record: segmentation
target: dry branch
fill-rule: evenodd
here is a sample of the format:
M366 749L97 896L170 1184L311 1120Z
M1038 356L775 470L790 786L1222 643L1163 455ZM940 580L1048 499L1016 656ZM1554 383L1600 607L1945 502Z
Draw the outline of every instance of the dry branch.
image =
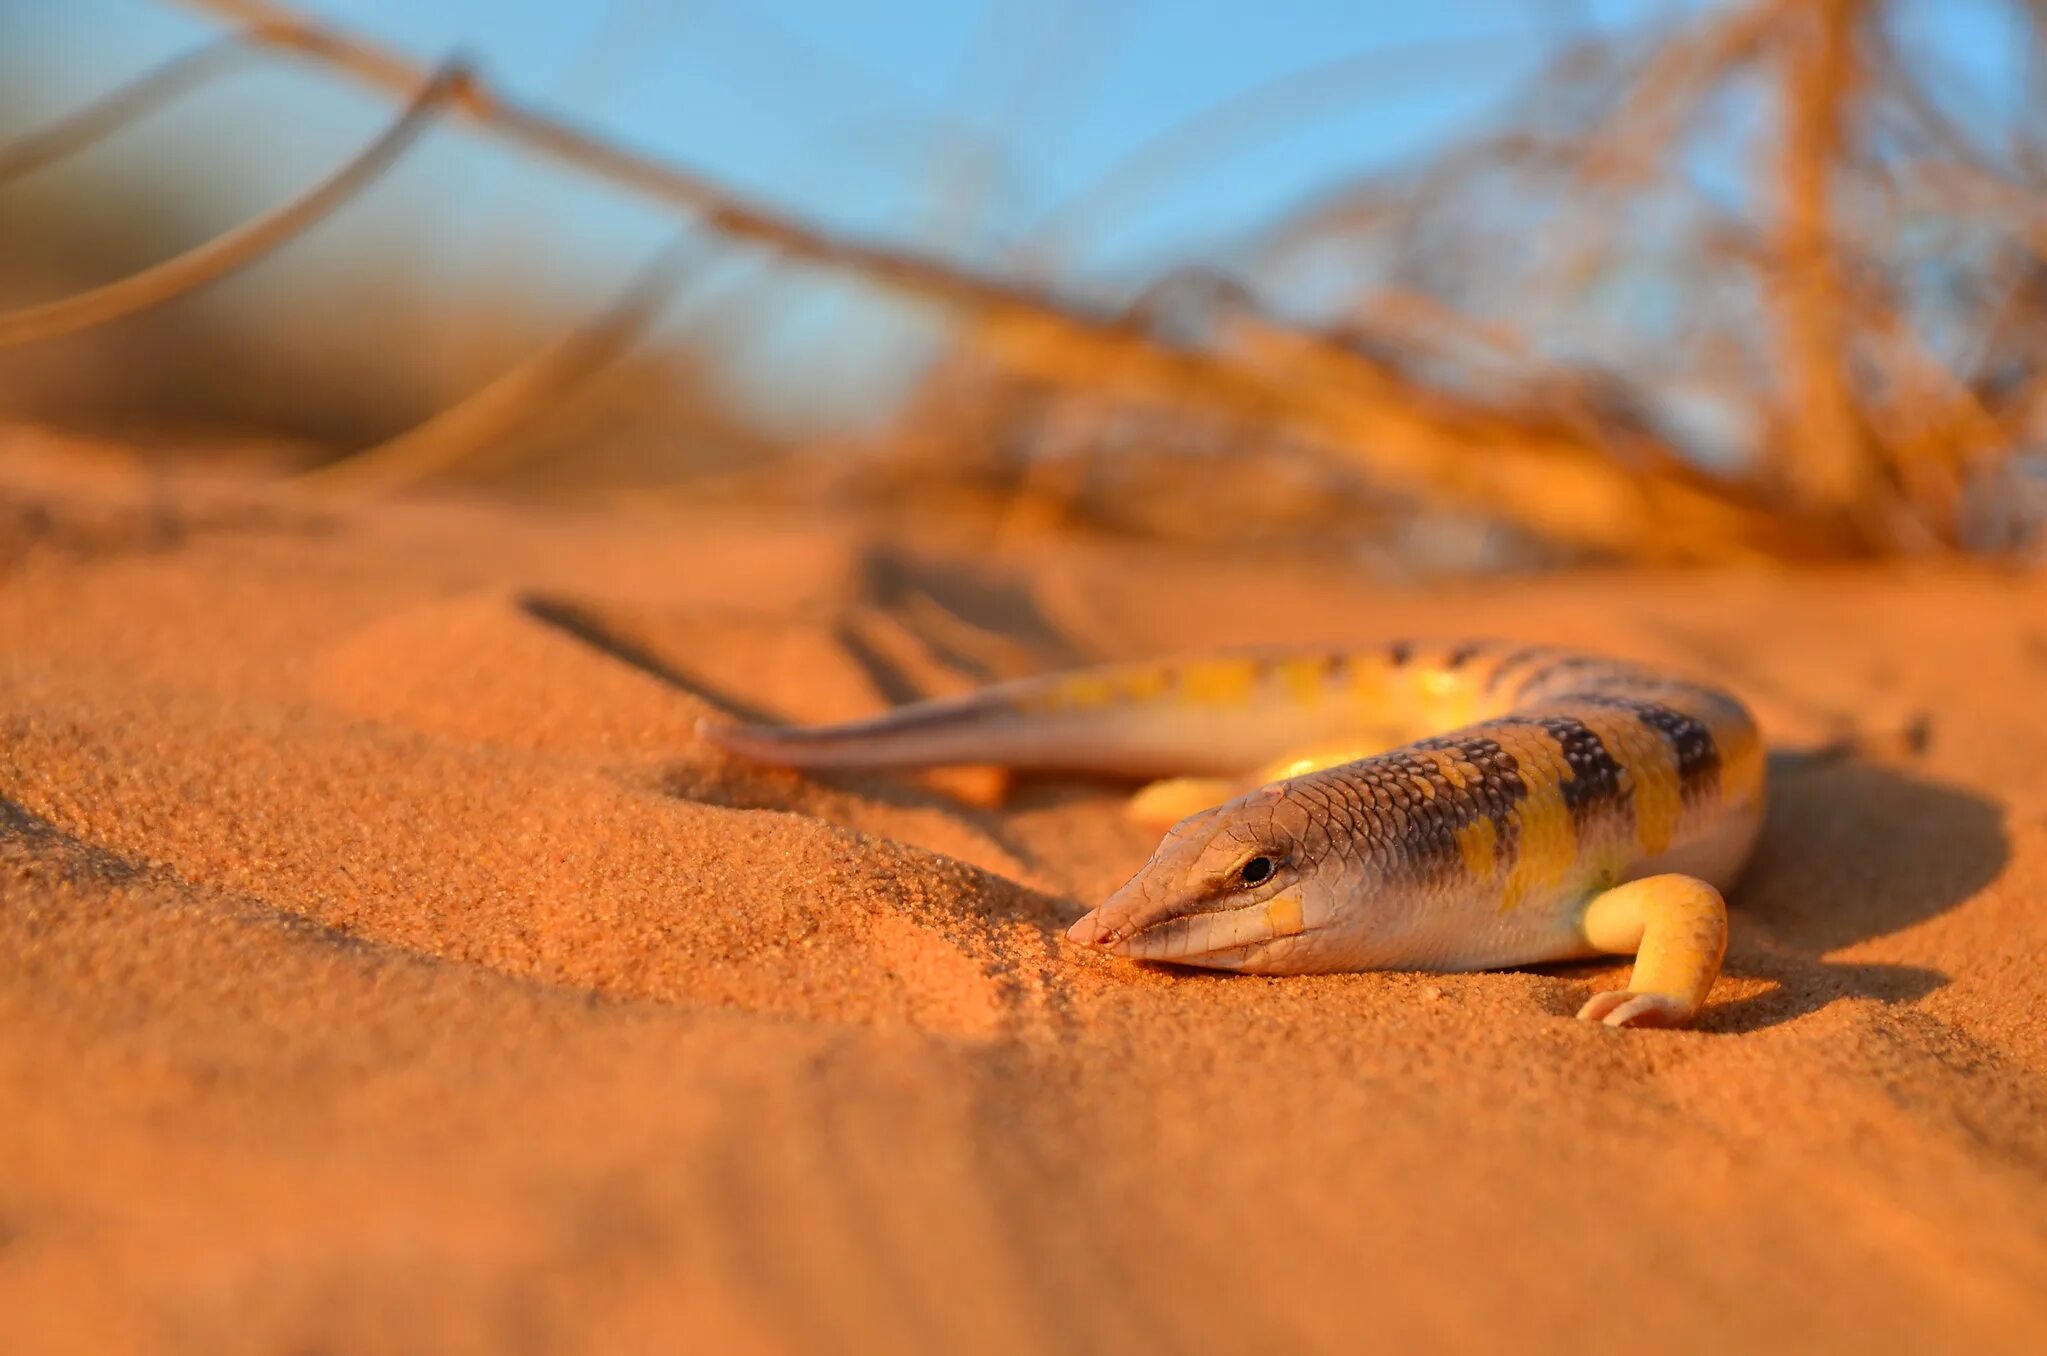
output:
M628 150L510 98L473 79L454 111L537 154L692 213L701 224L727 237L758 245L790 259L839 267L906 294L969 311L1011 307L1031 312L1072 310L1020 285L987 278L908 252L835 236L751 203L691 173ZM182 4L243 25L252 41L298 53L386 94L412 98L429 76L419 65L366 41L312 21L269 0L177 0Z
M360 191L404 152L445 102L459 94L467 78L459 68L446 68L423 82L404 113L369 145L337 171L298 198L177 257L117 281L75 295L0 313L0 348L45 339L119 319L165 303L251 263L304 231Z
M1024 372L1097 387L1106 385L1154 399L1251 416L1333 440L1368 473L1428 497L1500 517L1541 537L1579 549L1659 558L1715 559L1818 546L1825 538L1762 514L1696 483L1615 464L1597 442L1555 431L1531 437L1510 419L1367 367L1356 354L1329 336L1258 320L1262 346L1288 355L1283 362L1170 347L1101 311L904 250L845 239L751 204L696 176L621 148L471 82L464 90L457 111L528 149L690 212L713 231L803 261L845 269L869 282L961 312L979 339ZM182 0L248 27L255 40L297 52L382 90L411 95L425 78L411 62L262 0Z
M1849 511L1868 498L1871 465L1846 367L1846 311L1837 247L1833 195L1857 73L1853 47L1862 12L1861 0L1779 0L1777 22L1783 26L1781 54L1787 124L1779 170L1779 266L1773 274L1781 328L1777 355L1784 369L1782 419L1785 441L1781 469L1804 501L1837 511Z
M195 88L250 60L251 49L242 35L221 38L160 65L49 126L0 146L0 184L83 150Z
M600 314L455 405L394 438L297 476L296 484L329 496L365 497L388 493L448 470L554 408L574 388L614 360L642 335L681 279L685 252L680 242L661 251Z
M1526 91L1510 132L1469 142L1415 172L1350 183L1274 223L1232 257L1241 272L1205 303L1164 282L1116 308L923 253L831 233L470 81L450 93L450 110L522 149L667 206L766 261L822 266L952 314L967 345L928 374L912 425L895 429L899 471L917 462L958 484L1088 482L1091 439L1249 452L1232 470L1251 476L1262 444L1297 448L1339 500L1354 492L1504 524L1566 551L1662 561L1890 551L1961 543L1965 495L1993 478L2047 402L2047 343L2035 341L2047 302L2032 255L2047 254L2034 116L2016 120L2005 155L1904 73L1882 21L1894 0L1750 0L1679 30L1645 29L1573 48ZM418 429L328 469L329 483L389 489L473 454L565 393L645 321L629 295L618 307ZM415 98L430 80L414 62L268 0L180 0L245 27L244 37L391 94ZM1764 191L1738 202L1701 180L1696 153L1753 99L1766 79L1764 137L1739 151ZM1163 152L1154 146L1094 192L1114 196ZM1954 232L1975 255L1928 246L1927 223ZM1292 268L1317 289L1306 303L1283 290ZM1966 197L1926 189L1956 175L1974 186ZM2034 58L2047 57L2047 36L2033 23ZM2012 0L2033 20L2047 0Z

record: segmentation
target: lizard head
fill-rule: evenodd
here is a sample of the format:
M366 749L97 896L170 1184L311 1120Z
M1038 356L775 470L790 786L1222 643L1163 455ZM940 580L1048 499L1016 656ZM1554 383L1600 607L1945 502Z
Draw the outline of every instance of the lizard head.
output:
M1331 840L1300 784L1281 781L1189 817L1171 829L1147 863L1120 889L1069 928L1069 939L1126 957L1222 969L1274 972L1317 969L1316 956L1325 942L1315 934L1330 912L1314 880Z

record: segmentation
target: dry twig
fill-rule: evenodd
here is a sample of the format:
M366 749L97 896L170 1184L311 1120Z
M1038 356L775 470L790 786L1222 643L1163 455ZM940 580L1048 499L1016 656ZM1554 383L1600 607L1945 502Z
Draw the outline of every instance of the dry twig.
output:
M1681 559L1711 559L1785 549L1802 532L1701 488L1616 465L1596 446L1560 432L1530 439L1505 419L1364 367L1340 341L1311 332L1259 321L1260 345L1287 353L1286 363L1170 348L1104 312L902 250L847 240L753 205L693 175L622 149L473 83L458 110L523 146L694 213L703 226L797 260L843 268L866 280L964 313L980 340L1030 376L1102 384L1150 399L1247 415L1338 440L1346 453L1389 483L1497 515L1545 538L1591 550ZM249 26L259 41L301 53L379 88L406 94L418 88L422 75L410 62L262 0L184 0ZM1469 440L1474 428L1486 431L1480 446Z
M603 312L462 401L396 437L297 476L297 484L328 496L365 497L390 493L456 466L557 405L570 391L618 357L644 333L683 276L684 242L663 249Z
M197 87L248 61L252 49L243 35L229 35L178 56L47 127L0 146L0 184L85 149Z
M0 313L0 347L42 340L122 318L165 303L220 278L278 248L341 205L397 160L445 103L461 94L468 77L459 67L447 67L423 82L402 115L357 156L297 199L164 263L83 293Z

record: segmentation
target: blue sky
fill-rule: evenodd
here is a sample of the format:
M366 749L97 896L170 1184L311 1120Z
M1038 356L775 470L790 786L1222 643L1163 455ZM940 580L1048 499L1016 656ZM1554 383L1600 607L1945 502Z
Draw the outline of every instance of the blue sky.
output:
M1085 259L1099 267L1127 266L1247 227L1345 171L1415 157L1477 119L1567 31L1639 17L1659 8L1645 0L1453 0L1444 4L1110 0L831 3L827 0L624 0L580 5L531 0L314 0L303 8L427 59L461 52L503 86L736 188L846 229L929 240L969 254L991 246L988 223L1026 224L1089 188L1135 152L1208 107L1344 59L1346 67L1304 77L1296 115L1260 117L1108 216L1086 221ZM42 74L24 96L50 111L203 39L210 24L181 8L142 0L0 0L9 68ZM316 80L294 79L283 102L273 75L240 76L180 108L187 127L254 124L235 160L252 197L287 188L365 135L369 102ZM558 214L572 248L630 237L631 205L544 174L532 185L486 150L431 176L448 198L488 197L488 211ZM978 212L933 185L971 185ZM443 202L456 219L485 204Z

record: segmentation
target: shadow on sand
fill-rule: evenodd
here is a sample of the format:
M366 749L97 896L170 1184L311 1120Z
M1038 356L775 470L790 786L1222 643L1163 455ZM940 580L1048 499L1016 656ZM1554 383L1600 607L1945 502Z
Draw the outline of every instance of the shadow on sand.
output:
M1842 997L1867 997L1890 1003L1913 1002L1949 982L1939 970L1908 965L1829 962L1824 954L1909 927L1962 903L1998 877L2010 853L1999 806L1971 791L1927 779L1894 767L1854 761L1781 756L1771 759L1771 807L1755 859L1731 899L1733 914L1727 973L1774 981L1775 987L1736 1002L1710 1005L1699 1023L1704 1030L1751 1031L1804 1015Z

